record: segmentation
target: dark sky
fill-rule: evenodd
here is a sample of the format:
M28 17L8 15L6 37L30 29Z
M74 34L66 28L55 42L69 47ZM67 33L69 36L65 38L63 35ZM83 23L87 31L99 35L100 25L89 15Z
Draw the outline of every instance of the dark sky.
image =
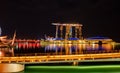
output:
M49 36L54 36L55 30L54 26L53 26L50 24L54 22L67 23L79 23L83 24L83 36L85 37L98 36L102 36L109 37L116 41L120 41L120 26L119 28L120 22L120 4L118 1L120 0L4 0L0 1L0 25L2 28L2 35L8 35L11 37L13 34L15 29L17 32L17 38L37 38L44 37L44 34L51 35Z

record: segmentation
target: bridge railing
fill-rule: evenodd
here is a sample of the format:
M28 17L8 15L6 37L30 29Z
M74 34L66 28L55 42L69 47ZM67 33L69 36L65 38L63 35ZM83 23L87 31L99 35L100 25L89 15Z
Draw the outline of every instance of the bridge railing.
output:
M89 60L94 60L92 61L99 59L107 59L116 58L120 58L120 53L103 53L101 54L88 54L74 55L56 55L42 56L28 56L14 57L0 57L0 63L24 63L22 64L27 63L41 63L46 62L44 63L51 62L55 62L53 61L59 62L64 61L64 62L68 61L72 61L76 60L80 61Z

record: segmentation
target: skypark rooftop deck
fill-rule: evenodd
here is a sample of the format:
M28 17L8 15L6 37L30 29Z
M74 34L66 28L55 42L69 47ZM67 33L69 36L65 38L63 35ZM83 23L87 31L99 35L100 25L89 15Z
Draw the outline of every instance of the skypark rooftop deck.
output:
M77 24L73 23L52 23L52 25L56 25L65 26L84 26L82 24L78 24L77 22Z

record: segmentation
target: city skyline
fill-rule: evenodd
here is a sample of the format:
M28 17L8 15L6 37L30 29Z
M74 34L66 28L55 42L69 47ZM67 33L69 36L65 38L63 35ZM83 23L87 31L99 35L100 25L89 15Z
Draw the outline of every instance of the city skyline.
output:
M119 31L120 33L119 26L120 22L119 21L120 14L119 13L119 2L112 0L107 1L101 0L51 0L53 1L47 0L35 0L27 1L29 0L13 1L15 0L10 1L4 0L5 1L1 1L0 8L1 12L0 13L0 26L2 29L2 35L5 35L12 36L15 30L17 31L17 38L43 38L45 34L49 36L55 36L55 26L52 26L52 23L56 22L65 23L79 23L83 25L83 37L100 36L110 37L111 38L116 41L120 41L119 36L120 38Z

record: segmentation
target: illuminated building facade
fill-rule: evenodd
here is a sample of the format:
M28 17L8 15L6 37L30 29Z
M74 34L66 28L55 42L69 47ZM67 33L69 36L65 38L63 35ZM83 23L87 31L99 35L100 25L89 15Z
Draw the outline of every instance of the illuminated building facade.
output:
M63 38L67 40L68 39L73 37L77 38L82 39L82 24L75 24L69 23L71 24L67 23L53 23L51 24L56 26L56 33L55 38ZM65 32L64 30L65 28Z

